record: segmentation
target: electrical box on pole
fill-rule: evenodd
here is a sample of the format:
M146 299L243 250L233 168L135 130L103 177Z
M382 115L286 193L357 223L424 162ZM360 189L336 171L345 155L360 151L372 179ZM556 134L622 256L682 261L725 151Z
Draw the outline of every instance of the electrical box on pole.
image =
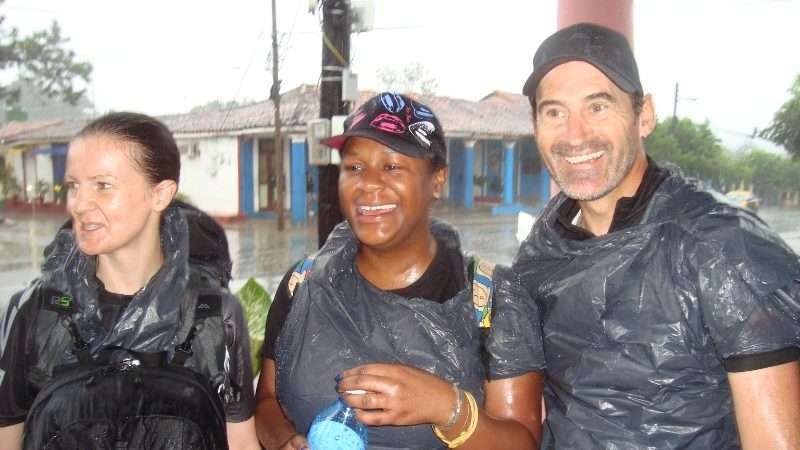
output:
M330 122L331 126L330 130L332 136L337 135L344 133L344 123L347 117L346 115L335 115L331 117Z
M309 163L312 165L324 165L331 164L331 148L319 142L323 139L331 136L331 121L328 119L315 119L308 122L307 127L307 138L309 157Z
M356 103L358 100L359 93L358 88L358 76L349 69L344 69L342 73L342 100L344 101Z
M356 2L351 2L350 11L351 9L351 32L358 33L371 31L373 29L374 17L374 4L370 1L358 1Z

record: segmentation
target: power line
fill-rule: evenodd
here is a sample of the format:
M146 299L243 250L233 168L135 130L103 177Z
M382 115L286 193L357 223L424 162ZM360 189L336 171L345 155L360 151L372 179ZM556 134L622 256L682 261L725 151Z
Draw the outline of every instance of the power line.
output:
M283 35L280 43L278 44L283 48L288 48L292 40L294 34L295 28L301 7L301 2L297 2L297 6L294 18L287 37L287 35ZM284 47L283 38L285 37L288 38ZM284 55L280 57L285 57L288 52L284 52ZM283 60L279 61L282 65Z
M251 52L250 58L244 71L243 72L238 85L234 99L238 99L240 93L245 79L248 74L251 67L257 51L259 49L258 44L264 34L266 26L261 30L254 46ZM225 114L221 127L223 129L228 119L230 112L234 109L234 105L232 103L227 109L226 107Z

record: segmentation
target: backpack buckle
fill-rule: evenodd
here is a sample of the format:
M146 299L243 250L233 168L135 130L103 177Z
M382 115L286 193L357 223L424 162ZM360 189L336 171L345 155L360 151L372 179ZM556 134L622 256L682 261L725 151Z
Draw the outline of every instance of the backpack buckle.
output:
M142 364L138 359L132 358L124 358L117 363L117 370L121 372L127 371L138 367Z

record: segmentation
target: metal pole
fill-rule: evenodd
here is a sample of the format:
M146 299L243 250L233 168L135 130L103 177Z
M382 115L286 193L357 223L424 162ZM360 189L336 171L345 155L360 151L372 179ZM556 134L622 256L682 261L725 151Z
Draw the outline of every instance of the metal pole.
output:
M342 101L342 70L349 66L350 50L350 21L349 0L322 0L323 25L322 66L320 88L320 117L329 119L335 115L348 114L348 105ZM318 227L318 245L321 247L334 227L343 220L338 201L338 184L339 166L328 164L319 167L319 204Z
M679 84L677 81L675 84L674 96L673 111L673 117L671 125L671 130L674 134L677 124L677 109L679 94Z
M277 228L280 232L285 229L284 199L285 195L284 152L281 125L280 104L281 96L280 98L279 62L277 31L276 8L276 0L271 0L272 12L272 72L273 82L270 91L270 96L274 105L274 143L277 159L276 164L278 167L278 182L277 188L278 192L277 213Z

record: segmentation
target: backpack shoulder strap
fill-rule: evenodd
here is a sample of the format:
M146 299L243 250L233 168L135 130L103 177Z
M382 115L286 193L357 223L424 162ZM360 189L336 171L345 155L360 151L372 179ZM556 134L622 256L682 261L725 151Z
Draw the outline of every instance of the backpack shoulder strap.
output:
M219 292L209 291L199 291L197 294L197 299L195 307L194 322L184 342L176 346L172 362L173 365L183 366L188 358L193 354L192 343L199 331L201 330L203 321L208 318L215 317L222 317L222 296Z
M46 287L42 287L41 296L42 301L41 306L43 310L48 311L57 315L59 324L66 328L69 333L73 346L72 350L80 364L88 364L91 360L89 349L89 345L81 336L80 331L75 321L73 316L76 311L76 305L73 297L52 288Z
M471 263L472 289L473 306L475 311L475 318L479 327L487 329L491 327L491 321L493 298L493 285L492 278L495 265L476 256L474 256Z
M310 275L314 259L314 255L305 258L297 264L291 276L287 286L289 291L290 297L292 297L297 287L304 282L308 275Z

